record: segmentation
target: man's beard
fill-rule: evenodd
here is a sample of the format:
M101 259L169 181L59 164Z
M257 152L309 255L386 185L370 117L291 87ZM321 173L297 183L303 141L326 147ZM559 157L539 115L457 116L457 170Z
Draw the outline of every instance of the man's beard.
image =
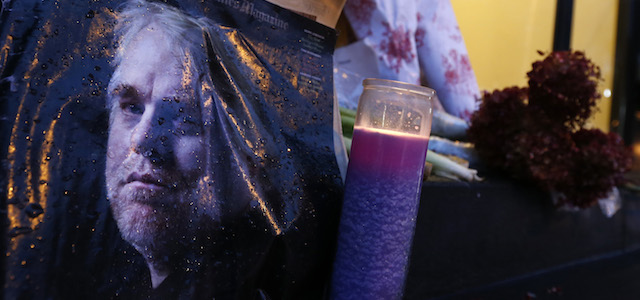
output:
M188 187L182 190L168 190L156 192L145 189L137 189L117 184L117 178L107 178L107 190L113 214L123 238L134 246L146 259L157 260L164 260L184 250L185 245L194 239L203 215L203 210L198 208L198 187Z

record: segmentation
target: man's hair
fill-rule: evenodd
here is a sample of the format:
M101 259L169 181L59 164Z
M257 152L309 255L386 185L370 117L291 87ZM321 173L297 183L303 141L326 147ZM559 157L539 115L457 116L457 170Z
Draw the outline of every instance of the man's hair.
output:
M116 67L109 84L108 91L114 90L112 84L119 81L120 71L118 67L126 57L132 43L138 34L148 26L156 23L167 37L163 42L168 45L167 49L172 49L173 55L179 59L188 59L193 62L189 65L194 67L198 75L207 74L207 54L204 34L209 31L213 23L210 19L193 17L174 7L159 3L150 2L142 0L133 0L126 3L117 18L117 24L115 28L115 39L117 46L112 64ZM111 97L107 98L107 108L112 109Z

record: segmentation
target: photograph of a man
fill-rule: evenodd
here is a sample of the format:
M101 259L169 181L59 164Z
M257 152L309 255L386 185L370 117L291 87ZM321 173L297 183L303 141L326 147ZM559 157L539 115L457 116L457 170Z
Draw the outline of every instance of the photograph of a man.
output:
M193 18L172 7L162 4L137 1L130 3L118 16L116 31L118 46L114 61L115 70L109 83L107 104L110 113L108 147L106 162L106 186L111 209L123 239L130 243L144 258L148 266L153 289L159 287L166 278L180 268L179 263L198 241L198 232L217 223L219 219L219 205L206 183L209 161L206 119L203 109L209 77L203 38L203 28L208 25L206 20Z
M6 272L5 299L316 299L322 294L329 271L337 215L343 188L335 153L334 114L331 68L335 31L265 0L227 1L155 0L76 1L62 0L58 3L24 1L9 12L2 40L8 45L8 69L16 78L16 93L4 84L0 95L8 104L5 126L13 132L6 140L7 165L5 187L13 190L7 200ZM318 54L304 52L311 46L318 47Z

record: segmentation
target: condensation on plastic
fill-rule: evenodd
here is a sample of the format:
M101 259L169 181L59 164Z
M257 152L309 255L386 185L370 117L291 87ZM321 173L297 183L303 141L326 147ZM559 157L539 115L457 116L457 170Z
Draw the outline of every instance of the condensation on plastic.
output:
M105 186L105 171L109 126L109 112L105 104L108 85L114 68L111 63L117 47L113 32L122 3L118 1L3 1L0 30L0 94L2 138L2 218L4 234L2 267L6 270L3 283L5 299L146 298L156 297L236 299L255 298L288 299L322 298L328 277L343 186L334 148L332 70L332 52L336 37L333 30L265 2L201 1L168 1L188 13L207 16L217 23L204 33L202 46L207 48L211 97L201 104L206 129L205 144L209 153L206 178L199 183L211 193L199 194L201 203L218 206L222 218L200 232L194 241L185 241L191 250L181 257L180 276L169 275L174 285L163 291L149 289L149 272L144 257L122 238L111 211ZM269 19L258 20L262 11L286 23L267 23ZM247 203L235 215L232 203ZM313 40L314 52L306 49Z

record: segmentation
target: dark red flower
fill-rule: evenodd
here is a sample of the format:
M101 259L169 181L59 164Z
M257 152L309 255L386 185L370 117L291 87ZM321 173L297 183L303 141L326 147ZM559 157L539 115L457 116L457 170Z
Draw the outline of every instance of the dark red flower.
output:
M545 116L554 122L563 123L572 128L582 127L595 108L596 101L600 98L597 88L598 81L601 79L599 67L594 64L581 52L560 51L549 54L544 60L533 63L531 71L527 73L530 94L529 99L529 109L534 113Z
M631 168L632 157L630 149L625 146L621 137L615 133L605 133L596 129L581 129L572 134L572 138L575 145L575 152L572 158L574 162L571 172L571 181L567 186L559 187L557 190L565 195L568 202L579 207L588 207L608 194L614 186L623 183L623 174Z
M525 112L528 89L516 87L512 87L502 90L496 90L491 93L484 92L479 108L471 117L471 122L467 134L470 141L475 144L476 149L489 165L502 169L508 169L507 156L511 151L511 146L506 144L505 142L512 139L523 130L523 123L521 122Z
M623 174L630 169L632 162L631 153L617 134L582 128L584 124L595 108L596 101L599 97L597 90L597 82L600 78L599 69L580 52L554 52L544 59L533 64L533 70L528 73L530 88L513 87L484 94L479 108L472 116L468 136L488 165L502 170L517 178L527 180L546 190L559 194L557 206L567 204L579 207L588 207L607 195L616 185L623 182Z

